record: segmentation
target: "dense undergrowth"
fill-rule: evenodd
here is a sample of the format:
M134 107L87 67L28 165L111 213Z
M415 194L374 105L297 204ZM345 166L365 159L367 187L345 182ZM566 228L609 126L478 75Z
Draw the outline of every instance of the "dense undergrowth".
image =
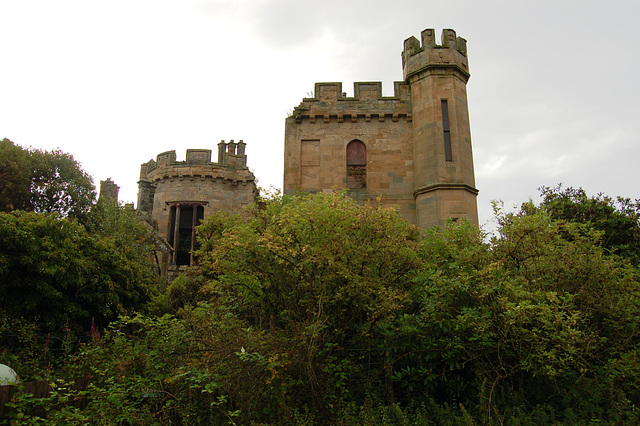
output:
M270 196L252 209L249 220L226 214L213 215L199 229L198 265L157 294L136 313L123 316L53 358L43 356L37 326L26 320L20 323L23 343L3 352L0 362L21 359L25 378L92 377L88 390L80 394L60 385L56 398L87 397L88 405L82 410L60 403L55 406L24 394L13 399L10 417L17 424L39 422L31 407L40 404L49 408L42 421L83 424L363 424L368 425L637 423L640 398L640 287L638 271L638 207L629 201L587 196L579 190L544 189L542 204L525 203L518 213L496 210L498 232L490 237L464 221L422 232L379 204L359 205L342 193L330 195ZM46 374L42 372L44 362L53 367Z

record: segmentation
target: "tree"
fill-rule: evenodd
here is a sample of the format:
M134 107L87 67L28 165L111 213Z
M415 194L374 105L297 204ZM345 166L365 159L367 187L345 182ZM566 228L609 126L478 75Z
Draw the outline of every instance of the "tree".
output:
M202 291L209 295L209 300L234 307L235 314L251 326L279 337L282 349L287 348L287 361L304 376L298 378L304 385L295 387L298 396L322 412L331 404L345 402L348 398L346 379L350 371L358 371L362 353L357 348L370 343L368 335L377 322L396 316L409 301L407 297L408 273L419 266L416 250L419 231L400 217L395 209L385 209L374 203L361 206L343 193L326 194L274 197L253 209L254 219L247 224L226 216L214 216L200 227L198 233L202 245L198 253L199 271L210 280ZM377 363L384 363L385 352L377 352L374 356ZM385 378L376 374L368 379L376 382Z
M638 413L633 407L640 402L637 359L640 309L640 286L638 272L616 256L608 256L600 244L601 232L578 223L552 219L549 213L526 202L520 212L511 214L498 211L499 233L486 245L475 230L456 224L430 231L422 241L423 267L416 276L412 290L413 310L386 326L395 338L394 377L398 385L397 395L407 403L430 395L440 406L461 403L479 421L485 423L513 418L529 419L532 423L549 422L579 423L596 419L626 423L636 422Z
M34 211L42 213L56 212L63 217L67 216L82 218L91 207L95 199L95 189L92 179L89 174L82 170L79 163L71 155L60 150L43 151L35 149L31 151L34 168L31 184L31 203Z
M27 210L31 208L30 199L31 193L30 189L32 172L31 159L29 152L14 144L9 140L5 138L0 141L0 211L7 212L13 210Z
M361 206L342 193L341 194L271 198L253 210L255 218L246 224L226 215L214 216L198 230L202 246L196 255L201 271L215 283L234 293L234 302L247 306L246 317L258 325L269 328L276 327L286 329L291 322L305 321L323 323L328 321L341 329L393 311L401 302L405 274L418 265L414 249L419 234L416 228L399 218L395 210L383 208L376 204Z
M633 201L629 198L619 197L612 197L601 194L594 196L588 196L582 188L567 188L563 190L560 185L553 188L545 187L541 188L542 201L539 207L547 212L555 219L586 224L592 228L603 232L602 243L603 247L610 252L628 259L640 267L640 200Z
M120 315L143 309L156 279L150 255L150 230L135 218L135 212L115 204L106 206L110 199L98 203L91 212L88 224L90 231L76 221L60 217L55 213L40 213L17 211L0 214L0 233L3 243L0 247L0 309L11 318L24 318L38 325L43 332L64 333L67 328L76 334L90 329L93 320L98 327L105 327Z
M85 226L87 233L94 242L87 254L90 258L92 267L91 282L95 285L108 285L105 289L113 293L114 303L110 312L99 325L104 326L121 314L131 314L135 311L144 311L149 298L158 290L159 278L159 271L154 255L154 247L153 228L138 216L135 210L108 198L101 198L93 205L87 216ZM101 306L101 301L97 300L93 306L98 310Z
M370 398L384 398L385 383L390 386L391 372L385 365L388 352L371 334L377 322L390 321L406 307L410 271L419 266L418 246L419 232L394 210L381 208L376 202L362 207L342 193L329 195L271 196L252 208L249 219L222 213L211 216L197 231L203 247L197 252L198 266L170 286L172 298L180 298L176 317L136 317L114 324L100 344L89 345L73 365L73 374L92 373L97 391L90 408L135 422L152 415L164 423L189 421L194 414L204 424L219 424L230 419L239 423L295 424L305 418L310 423L327 423L351 417L357 423L358 404ZM140 397L144 392L158 394L153 400Z
M3 178L0 182L0 194L2 198L0 205L0 211L23 210L41 213L57 212L62 217L70 216L82 219L87 213L95 199L95 189L91 177L84 171L72 155L59 150L47 151L36 149L24 149L17 146L7 139L3 139L0 143L2 174Z
M176 316L126 318L114 324L103 340L85 346L69 368L73 374L93 374L95 390L90 407L108 423L116 419L136 423L152 417L163 424L189 422L196 416L208 425L225 422L275 424L426 424L433 422L500 424L577 424L593 422L636 424L640 419L640 278L637 266L601 247L602 232L585 223L556 219L547 211L529 201L516 213L497 212L499 232L490 240L465 220L420 232L392 211L373 203L361 206L341 193L270 197L252 208L249 220L226 214L213 215L197 230L202 246L198 252L199 266L170 287Z

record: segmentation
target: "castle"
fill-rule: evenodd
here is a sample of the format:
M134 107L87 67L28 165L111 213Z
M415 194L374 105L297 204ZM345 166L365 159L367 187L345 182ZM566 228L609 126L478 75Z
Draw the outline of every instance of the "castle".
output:
M355 82L353 98L345 95L341 83L316 83L314 97L304 98L285 123L284 193L290 194L300 191L319 192L345 188L353 198L363 201L380 197L383 204L399 206L400 213L409 221L423 228L444 224L447 219L465 218L477 226L478 218L466 86L469 76L466 41L450 29L443 30L440 44L436 44L432 28L422 32L420 42L414 37L405 40L402 55L404 81L394 83L394 96L383 96L380 82ZM214 211L237 211L254 200L257 194L254 176L247 167L244 141L218 144L218 162L211 162L211 151L206 149L188 150L186 161L177 162L175 151L165 152L141 166L137 208L157 221L159 234L171 249L163 254L163 265L170 268L190 265L196 244L194 228Z
M475 187L466 87L469 77L466 41L450 29L443 31L441 45L435 43L433 29L427 29L421 33L421 42L414 37L405 40L402 55L404 81L394 83L394 96L382 97L381 82L356 82L353 97L347 97L342 91L341 83L316 83L313 98L305 98L286 121L285 142L284 193L293 193L297 190L312 191L328 191L334 188L346 188L355 199L365 200L380 196L384 204L398 206L401 214L409 221L423 228L444 224L448 218L465 218L478 226L476 198L478 191Z

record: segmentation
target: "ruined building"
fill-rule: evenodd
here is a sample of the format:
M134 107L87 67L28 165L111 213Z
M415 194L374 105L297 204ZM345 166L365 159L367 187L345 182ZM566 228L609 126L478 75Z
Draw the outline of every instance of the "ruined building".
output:
M247 157L245 153L245 144L241 139L237 144L233 140L228 143L223 141L218 144L218 155L217 162L211 162L211 149L193 149L187 150L185 161L177 161L175 151L170 151L159 154L157 158L141 165L140 178L138 185L138 196L137 209L150 215L157 223L159 236L163 238L171 249L162 255L162 270L170 273L193 263L192 252L196 248L195 227L215 211L239 211L245 206L253 202L257 193L254 174L247 168Z
M314 97L304 99L286 120L285 131L284 192L290 194L299 190L317 192L345 188L352 197L362 201L380 197L385 205L397 205L401 214L411 222L423 228L443 224L447 218L466 218L477 225L478 219L466 86L469 76L466 42L451 30L444 30L440 45L435 42L433 29L422 31L421 42L414 37L405 40L402 55L404 81L394 83L394 96L383 96L380 82L355 82L354 96L350 97L343 93L341 83L316 83ZM211 162L211 151L204 149L187 150L186 161L176 161L175 151L165 152L141 166L137 208L155 220L158 226L159 247L163 247L161 269L170 273L192 263L192 254L196 244L194 228L214 211L237 211L254 200L257 193L254 176L246 166L245 143L222 142L218 146L218 162ZM117 192L115 185L105 184L105 194Z
M113 200L118 200L118 195L120 187L119 187L113 182L111 178L107 178L109 179L100 182L99 198L109 198Z
M353 98L342 92L342 83L316 83L314 97L305 98L286 121L285 138L284 192L291 194L298 190L311 191L330 191L334 188L347 188L351 196L362 201L382 196L382 202L388 205L398 205L400 213L411 222L423 228L443 224L447 218L466 218L478 226L477 205L466 89L469 74L466 41L450 29L443 31L440 45L436 43L432 28L422 32L420 42L414 37L405 40L402 55L404 81L394 83L394 96L382 96L381 82L356 82Z

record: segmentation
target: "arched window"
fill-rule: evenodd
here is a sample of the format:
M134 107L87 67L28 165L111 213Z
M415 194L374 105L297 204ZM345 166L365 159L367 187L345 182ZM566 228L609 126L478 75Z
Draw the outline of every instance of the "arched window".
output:
M170 215L170 222L169 243L174 247L174 251L172 261L177 265L193 265L193 251L199 248L195 235L195 227L199 225L204 216L204 207L198 203L177 203L171 206Z
M366 188L367 179L366 176L366 147L364 143L358 140L352 140L347 146L346 152L347 156L347 188L351 189Z

